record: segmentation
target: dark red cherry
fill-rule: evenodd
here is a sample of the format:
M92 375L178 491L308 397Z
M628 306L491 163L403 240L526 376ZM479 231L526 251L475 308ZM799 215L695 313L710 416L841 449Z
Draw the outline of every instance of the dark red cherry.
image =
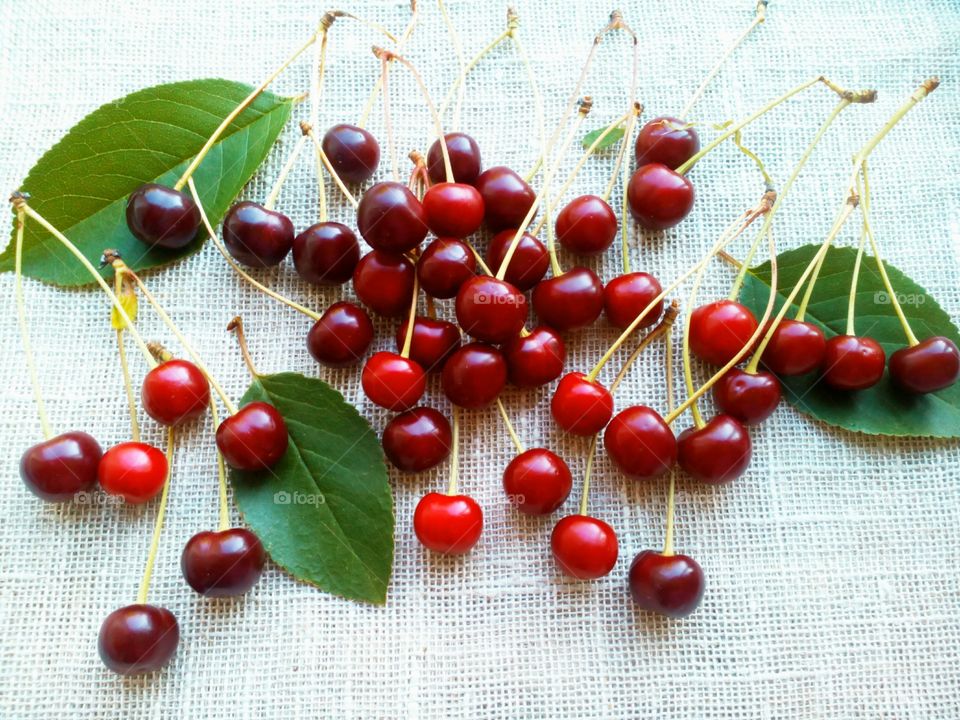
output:
M802 375L818 369L822 364L826 347L826 340L823 333L817 326L807 322L787 319L783 319L777 326L764 350L761 358L764 365L776 374L783 376Z
M78 493L92 488L97 479L97 470L103 453L101 447L93 437L83 432L66 432L29 447L20 458L20 475L27 488L38 497L46 501L59 502L70 500Z
M475 140L469 135L459 132L451 132L444 136L449 154L455 183L474 184L481 171L481 157L479 147ZM433 142L428 152L427 159L429 176L432 182L437 183L446 181L445 167L439 138Z
M194 238L201 223L200 212L190 195L156 183L146 183L138 188L129 196L126 207L126 221L131 234L150 248L179 249L190 243Z
M618 413L607 426L604 435L604 446L618 468L626 475L634 479L645 480L656 478L670 470L677 461L677 444L673 432L660 415L654 410L646 406L632 406Z
M841 335L832 337L826 341L823 365L823 380L831 387L838 390L851 391L866 389L876 384L883 375L886 359L884 350L874 339L864 336Z
M371 356L364 366L361 376L361 383L366 396L377 405L396 412L405 411L415 406L424 393L426 385L426 376L423 368L411 359L392 352L381 351Z
M558 277L554 277L540 282L533 291L532 302L537 315L542 322L562 332L581 328L591 325L603 311L604 303L603 285L596 273L586 267L575 267Z
M618 224L616 215L605 200L595 195L585 195L576 198L566 205L558 214L555 227L557 238L562 245L572 252L589 256L601 254L612 244L617 234Z
M98 639L98 649L100 657L106 667L116 673L123 675L135 675L153 672L165 666L175 654L179 640L179 628L175 616L167 609L145 604L136 604L119 608L106 617L100 628Z
M374 250L361 258L354 272L353 279L354 290L359 300L378 314L388 317L398 317L409 312L415 280L415 266L403 255L384 252Z
M427 246L417 261L417 276L423 291L434 298L445 299L455 297L461 286L475 275L476 267L476 257L465 243L453 238L438 238Z
M522 291L529 290L542 280L549 267L549 254L547 248L534 236L525 232L519 241L505 273L505 279ZM486 255L486 262L492 273L497 274L517 231L508 229L497 233L490 241Z
M373 339L374 329L369 317L363 309L349 302L336 302L328 308L312 327L307 336L307 347L310 353L319 363L331 367L340 367L355 364L365 354Z
M417 407L397 415L388 422L383 432L382 445L386 456L395 467L405 472L421 472L437 466L449 456L452 444L451 426L444 415L431 407Z
M551 403L551 412L558 425L566 431L576 435L589 436L598 433L611 420L614 405L612 396L608 390L596 381L590 381L584 373L572 372L564 376L560 381L554 393Z
M604 309L608 320L614 326L625 330L662 292L662 287L655 277L645 272L632 272L614 278L605 285L603 293ZM639 329L648 327L658 322L663 310L663 301L661 298L653 308L648 311L638 325Z
M467 553L475 546L481 536L483 525L483 514L481 508L472 498L462 495L445 495L437 493L429 493L420 500L415 510L413 520L415 534L423 546L435 552L443 554L458 555Z
M675 226L687 216L693 207L694 199L694 188L689 179L661 163L651 163L642 166L633 174L627 188L628 202L632 217L643 227L650 230L661 230Z
M535 387L544 385L553 381L562 373L565 361L565 346L559 334L548 326L538 326L525 335L521 333L501 347L507 363L509 379L512 384L518 387Z
M647 122L640 130L635 145L635 154L638 167L651 163L660 163L674 170L679 167L699 151L700 141L696 130L688 123L673 117L658 117Z
M406 252L418 246L427 234L427 218L422 204L405 185L395 182L379 182L365 191L360 200L357 212L357 226L361 235L371 247L377 250L394 253Z
M507 364L502 354L497 348L478 342L474 342L465 345L452 354L444 365L441 376L442 389L447 398L454 404L466 408L477 408L484 407L494 402L499 395L507 380Z
M691 350L696 356L709 363L719 366L725 365L747 345L758 326L757 320L749 309L739 303L729 300L720 300L696 308L690 316L689 341Z
M440 372L446 361L461 345L461 334L456 325L447 321L425 317L416 317L414 324L414 331L409 356L427 372ZM406 336L407 322L403 322L397 327L396 342L398 351L402 351Z
M325 134L322 141L323 151L342 180L347 183L358 184L366 181L376 172L380 157L380 147L373 135L366 130L349 124L338 124L329 129Z
M222 421L216 432L216 443L227 464L238 470L251 471L272 467L285 455L289 441L286 423L276 408L265 402L255 401L241 407L238 412Z
M98 480L105 493L122 497L128 503L137 504L149 501L161 492L168 475L168 463L164 452L149 444L138 442L124 442L109 449L103 454L98 467Z
M742 424L731 416L722 414L713 418L701 428L692 427L683 431L677 438L678 450L678 463L688 474L700 481L714 484L732 481L743 474L749 464L752 452L751 440L748 433Z
M534 448L521 453L510 462L503 475L503 486L509 500L523 513L534 515L544 515L552 513L562 505L569 495L572 487L572 475L567 465L559 456L544 448Z
M955 343L947 337L935 336L926 339L915 345L902 348L894 352L890 357L889 366L891 377L899 387L913 393L926 393L935 392L953 385L960 374L960 353Z
M704 575L700 566L693 558L678 554L665 555L653 550L644 550L635 557L629 570L629 586L633 600L640 608L663 615L676 618L688 616L698 607L704 593L705 583Z
M571 515L561 519L554 528L551 538L552 552L559 567L566 575L581 579L595 579L605 576L614 568L618 555L618 543L616 535L612 527L603 521L586 515Z
M457 320L464 332L481 341L497 344L505 342L516 336L525 325L527 314L527 302L525 296L514 286L508 282L488 276L476 276L463 284L457 294L455 306Z
M756 425L769 417L775 410L781 399L781 388L779 380L770 372L760 371L751 373L735 367L727 371L713 387L714 398L720 410L747 425Z
M519 228L536 199L536 194L518 174L506 167L499 166L488 169L478 176L474 184L484 200L485 221L490 230L494 232L510 228Z
M144 409L149 416L163 425L174 426L202 415L207 409L210 399L210 388L207 379L197 366L190 362L180 359L172 359L162 363L148 372L143 381L141 395Z
M240 263L252 267L269 267L279 264L289 253L294 243L295 231L292 222L283 214L266 208L254 202L244 201L232 206L224 219L222 228L223 242L234 259Z
M484 207L482 195L472 185L442 182L431 187L424 194L422 204L428 226L436 235L463 238L473 234L482 224L484 216Z
M297 272L302 279L314 285L341 285L351 278L360 258L360 249L356 236L350 228L338 222L321 222L311 226L295 237L292 248L294 264Z
M208 597L225 597L243 595L258 582L266 561L266 553L260 540L249 530L242 528L232 528L215 532L206 530L193 535L185 546L181 556L181 571L188 585L199 594Z

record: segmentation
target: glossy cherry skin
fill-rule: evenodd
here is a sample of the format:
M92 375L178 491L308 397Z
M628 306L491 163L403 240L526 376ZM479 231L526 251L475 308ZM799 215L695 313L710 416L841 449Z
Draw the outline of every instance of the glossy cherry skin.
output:
M444 415L431 407L417 407L397 415L389 421L383 431L382 444L386 456L395 467L406 472L421 472L439 465L450 455L452 443L451 425Z
M249 530L242 528L232 528L215 532L203 531L192 536L185 546L181 556L181 571L188 585L198 593L206 597L230 597L244 594L258 582L266 562L266 553L260 540Z
M605 286L603 292L604 311L609 322L615 327L625 329L662 293L662 287L655 277L645 272L631 272L612 279ZM636 327L641 328L648 327L657 323L663 311L663 302L661 298L645 315Z
M273 467L286 453L289 441L287 426L281 414L270 404L258 401L244 406L235 414L222 421L216 432L216 443L227 464L238 470L253 471Z
M472 185L442 182L432 186L424 194L422 204L428 226L436 235L463 238L473 234L482 224L484 216L484 207L482 195Z
M314 324L307 335L307 347L311 355L320 363L329 367L342 367L357 363L369 347L374 335L374 329L368 314L361 308L349 302L337 302L330 306Z
M200 416L206 411L210 400L210 388L207 379L200 369L191 362L180 359L172 359L162 363L148 372L144 379L141 391L142 404L147 414L156 421L167 426L175 426Z
M549 254L547 248L534 236L525 232L519 241L505 273L505 279L522 291L529 290L542 280L549 267ZM489 244L486 254L486 263L495 275L503 261L516 233L516 230L505 230L494 235Z
M503 166L497 166L488 169L479 175L474 184L484 200L485 221L490 231L497 232L506 229L520 227L536 198L536 194L527 183L517 173Z
M635 557L629 570L629 585L632 598L640 608L663 615L676 618L684 617L692 613L699 605L705 589L705 578L700 565L692 558L685 555L675 554L667 556L653 550L644 550Z
M525 451L514 458L505 469L503 477L503 486L509 500L521 512L532 515L546 515L552 513L562 505L569 495L572 488L572 476L568 466L561 458L546 448L534 448Z
M395 182L380 182L367 189L361 197L357 211L357 226L361 235L371 247L377 250L394 253L402 253L413 249L421 243L427 234L427 217L422 204L405 185Z
M921 394L935 392L953 385L960 374L960 353L955 343L947 337L935 336L925 339L916 345L902 348L894 352L890 357L889 366L891 377L898 386L907 391Z
M138 188L129 196L126 207L126 221L131 234L150 248L179 249L190 243L194 238L201 223L200 212L190 195L156 183L146 183Z
M752 448L750 437L743 425L731 416L722 414L713 418L702 428L691 427L683 431L677 438L678 450L678 463L688 474L700 481L713 484L729 482L742 475L748 466L751 458Z
M427 372L440 372L446 361L461 345L461 334L456 325L447 321L426 317L416 317L414 323L414 329L409 356ZM402 351L406 337L407 321L397 326L396 341L398 351Z
M488 276L476 276L463 284L458 292L455 303L456 316L459 324L466 333L479 340L495 344L506 342L518 334L525 324L527 315L527 302L525 296L513 284Z
M647 480L663 476L677 461L677 442L671 429L656 411L646 406L632 406L618 413L608 424L604 433L604 446L617 467L626 475L634 479Z
M696 308L690 316L690 349L699 358L714 365L723 366L742 350L758 327L757 320L749 309L739 303L729 300L720 300Z
M775 410L781 399L781 385L776 376L769 372L761 371L750 373L735 367L727 371L713 387L714 399L722 412L733 417L745 425L756 425L768 418Z
M618 555L618 541L613 528L602 520L584 515L571 515L563 518L556 524L551 536L551 546L554 557L559 567L566 575L581 579L595 579L608 575L615 565Z
M590 326L599 316L604 308L603 286L598 276L592 270L582 267L575 267L558 277L554 277L540 282L533 291L532 302L537 315L542 322L562 332Z
M305 281L314 285L341 285L351 278L360 258L360 248L356 236L350 228L338 222L321 222L311 226L295 237L292 248L293 260L298 275Z
M466 244L454 238L441 238L432 241L424 250L417 261L417 276L423 291L434 298L447 299L455 297L461 286L475 275L476 267L476 257Z
M166 480L168 472L168 464L165 454L157 448L145 443L135 442L125 442L108 449L102 456L98 469L98 480L105 493L122 497L126 503L138 504L149 501L160 493Z
M445 495L437 493L429 493L420 500L415 510L413 520L415 534L423 546L437 553L452 555L460 555L469 552L476 544L481 536L483 525L483 514L479 505L470 496L460 495Z
M537 326L526 335L519 334L501 347L508 366L508 376L511 383L518 387L538 387L552 382L562 373L565 361L565 347L562 339L557 332L546 326Z
M564 376L560 381L554 393L551 403L551 412L558 425L566 431L576 435L589 436L598 433L610 420L613 414L614 403L612 396L608 390L597 382L588 380L585 374L578 372L572 372Z
M424 393L426 385L426 375L422 367L412 360L395 353L383 351L375 354L368 359L361 374L361 383L366 396L377 405L396 412L405 411L415 406Z
M640 130L635 145L635 154L638 167L651 163L660 163L674 170L679 167L699 151L700 141L696 130L687 123L676 118L663 116L655 118L647 122Z
M451 132L444 136L453 171L454 181L458 183L474 184L482 169L479 146L471 136L461 132ZM439 139L433 142L428 151L427 159L429 176L432 182L437 183L446 181L445 167L441 145Z
M235 260L242 264L252 267L269 267L279 264L291 250L295 237L294 226L287 216L250 201L245 201L232 205L223 222L222 231L224 244Z
M585 195L576 198L566 205L558 214L555 226L557 239L566 248L572 252L589 256L601 254L610 247L617 234L618 224L616 215L605 200L595 195Z
M689 179L661 163L651 163L642 166L633 174L627 188L627 197L631 215L643 227L649 230L662 230L675 226L687 216L693 207L695 194L693 186Z
M360 300L378 314L388 317L397 317L409 312L415 279L414 265L403 255L383 252L375 250L363 256L357 266L353 276L354 291Z
M98 639L98 652L105 666L114 672L123 675L135 675L153 672L165 666L175 654L179 640L179 627L175 617L168 609L146 604L136 604L119 608L106 617L100 628Z
M873 386L882 378L886 360L885 353L881 346L872 338L847 335L839 335L830 338L826 342L823 366L823 380L831 387L838 390L853 391L865 389Z
M341 178L345 183L356 184L364 182L373 176L377 168L380 157L380 147L373 135L366 130L349 124L339 124L330 128L325 134L322 141L323 151Z
M452 354L443 367L441 378L442 389L447 398L454 404L467 409L484 407L494 402L502 390L507 381L507 364L502 354L497 348L478 342L474 342L465 345Z
M98 468L103 453L101 447L93 437L83 432L68 432L56 436L28 448L20 458L20 476L27 488L39 498L52 502L63 502L71 499L78 493L92 488L96 481Z
M783 319L777 326L763 352L761 359L764 365L773 372L782 376L802 375L819 369L822 365L826 348L826 339L823 333L817 326L807 322L787 319Z

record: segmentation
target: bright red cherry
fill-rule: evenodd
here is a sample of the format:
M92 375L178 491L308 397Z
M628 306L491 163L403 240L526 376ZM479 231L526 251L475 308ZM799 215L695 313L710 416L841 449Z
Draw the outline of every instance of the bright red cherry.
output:
M423 546L435 552L453 555L465 554L475 546L481 536L483 525L483 514L479 505L470 496L460 495L445 495L437 493L429 493L420 500L415 510L413 520L415 534Z
M474 185L483 198L486 224L493 233L510 228L519 228L536 199L536 194L518 174L506 167L498 166L487 169L478 176Z
M472 185L442 182L432 186L424 194L422 203L428 227L437 235L462 238L473 234L482 224L484 216L483 197Z
M427 234L427 216L421 203L405 185L395 182L380 182L367 189L361 197L357 211L357 226L361 235L371 247L377 250L394 253L402 253L413 249L421 243Z
M698 607L705 589L705 579L701 567L693 558L678 554L665 555L653 550L644 550L635 557L629 570L629 587L634 602L643 609L663 615L676 618L688 616Z
M41 499L52 502L63 502L71 499L78 493L90 489L96 483L98 467L103 453L101 447L93 437L84 432L68 432L56 436L28 448L20 458L20 475L27 488Z
M635 145L635 154L638 167L651 163L661 163L674 170L679 167L699 151L700 141L696 130L688 123L673 117L658 117L647 122L640 130Z
M414 329L409 356L428 373L441 371L446 361L461 345L461 335L458 327L451 322L427 317L416 317L414 323ZM398 351L402 351L406 336L407 322L403 322L397 327L396 342Z
M207 379L197 366L190 362L180 359L172 359L162 363L148 372L143 381L141 396L144 409L149 416L163 425L174 426L202 415L207 409L210 399L210 388Z
M459 132L451 132L444 136L452 167L455 182L473 185L481 171L481 159L479 147L475 140L469 135ZM445 167L439 138L431 145L427 155L428 173L432 182L437 183L446 181Z
M175 654L179 640L179 628L175 616L167 609L145 604L136 604L119 608L106 617L100 628L98 639L98 649L100 657L106 667L116 673L123 675L135 675L153 672L165 666Z
M242 264L252 267L270 267L278 264L287 256L293 245L295 233L294 226L287 216L250 201L244 201L231 206L223 222L222 231L224 244L235 260Z
M547 248L534 236L525 232L519 241L505 273L505 279L522 291L529 290L542 280L549 267L549 254ZM493 273L497 273L517 231L508 229L495 234L489 243L486 255L486 262Z
M781 386L779 380L770 372L760 371L751 373L735 367L727 371L714 386L713 391L715 401L722 412L733 417L745 425L756 425L769 417L775 410L781 399Z
M694 188L689 179L661 163L651 163L642 166L633 174L627 188L627 195L631 214L640 225L649 230L662 230L675 226L687 216L693 207L694 199Z
M342 180L347 183L356 184L364 182L373 176L377 168L380 157L380 147L373 135L366 130L349 124L338 124L329 129L325 134L322 141L322 149Z
M750 462L752 451L752 447L749 435L743 425L731 416L722 414L713 418L701 428L692 427L683 431L677 438L678 450L678 463L685 471L697 480L713 484L729 482L743 474Z
M407 410L413 407L424 394L426 383L426 376L423 368L411 359L395 353L382 351L375 354L368 359L361 374L361 383L366 396L377 405L396 412Z
M586 515L571 515L561 519L554 528L551 538L552 552L559 567L567 575L581 579L595 579L605 576L614 568L618 555L618 543L616 535L612 527L603 521Z
M698 357L706 362L719 366L725 365L747 345L758 326L757 320L749 309L739 303L729 300L720 300L696 308L690 316L689 342L691 351Z
M395 467L406 472L421 472L436 466L445 460L451 452L452 440L451 426L444 415L431 407L418 407L397 415L390 420L383 431L382 444L386 456Z
M589 436L597 433L612 419L614 403L612 396L608 390L596 381L590 381L584 373L572 372L564 376L560 381L554 393L551 403L551 412L558 425L566 431L576 435Z
M216 443L227 464L237 470L254 471L271 467L281 460L288 448L289 438L286 423L276 408L266 402L256 401L241 407L238 412L222 421L216 432Z
M886 360L885 353L881 346L872 338L847 335L839 335L830 338L826 343L823 366L823 379L831 388L847 391L862 390L873 386L880 380L883 374Z
M761 359L764 365L773 372L782 376L802 375L818 369L822 364L826 347L826 340L823 333L817 326L807 322L787 319L783 319L777 326L763 352Z
M125 502L136 504L147 502L160 493L166 480L168 472L168 464L165 454L160 450L146 443L134 442L125 442L108 449L102 456L98 469L98 479L101 486L106 493L123 497Z
M544 515L552 513L562 505L569 495L572 487L572 475L567 465L559 456L544 448L535 448L527 450L516 457L508 464L503 476L503 486L509 500L523 513L534 515Z
M915 345L902 348L894 352L890 357L889 366L891 377L898 386L910 392L923 394L937 391L952 386L960 375L960 353L955 343L947 337L935 336L926 339Z
M513 284L488 276L476 276L463 284L458 292L455 303L456 317L462 329L468 334L481 341L497 344L505 342L516 336L525 325L527 314L527 302L525 297Z
M546 326L538 326L525 335L521 333L506 343L501 348L507 362L510 383L518 387L536 387L550 383L562 374L565 361L565 347L562 339L557 332Z
M232 528L216 532L204 531L193 535L185 546L181 556L181 569L184 579L193 590L206 597L225 597L243 595L259 581L266 559L266 553L260 540L249 530L242 528Z
M562 245L572 252L589 256L601 254L612 244L617 234L618 224L616 215L605 200L595 195L585 195L576 198L566 205L558 214L555 227L557 238Z
M397 317L409 312L415 279L414 265L403 255L378 251L374 250L361 258L353 275L353 284L355 293L360 300L378 314L388 317Z
M632 272L614 278L605 285L603 292L604 309L608 320L614 327L625 329L662 293L662 287L654 276L643 272ZM639 324L638 328L645 328L657 323L663 311L663 300L661 299L644 317Z
M199 210L190 195L156 183L146 183L138 188L129 196L126 207L126 221L129 229L135 237L150 248L177 249L184 247L193 240L201 223Z
M359 244L353 231L345 225L335 222L321 222L311 226L295 237L292 248L294 265L299 276L304 280L315 285L341 285L351 278L360 258Z
M374 329L369 317L363 309L349 302L337 302L330 306L316 322L307 335L307 347L311 355L321 364L331 367L341 367L355 364L365 354L373 339Z
M677 444L673 432L660 415L654 410L646 406L632 406L618 413L608 424L604 433L604 446L616 465L623 473L632 478L642 480L654 479L666 473L677 461Z
M443 392L453 404L466 408L478 408L487 406L495 401L506 383L507 377L507 365L502 353L494 347L477 342L465 345L452 354L443 367L441 378Z
M455 297L461 286L476 274L476 259L470 248L464 243L454 238L437 238L426 247L417 261L417 276L423 291L434 298L445 299Z
M532 300L535 311L542 322L562 332L581 328L591 325L600 315L604 306L603 286L598 276L592 270L582 267L575 267L561 275L540 282L533 291Z

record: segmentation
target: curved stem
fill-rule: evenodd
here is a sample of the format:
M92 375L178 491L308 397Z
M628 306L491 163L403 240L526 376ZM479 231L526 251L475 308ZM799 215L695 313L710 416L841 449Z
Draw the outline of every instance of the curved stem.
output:
M443 100L438 107L438 111L442 117L445 113L451 102L454 94L459 88L463 87L467 76L483 58L498 46L502 42L510 36L511 32L509 28L501 33L485 47L467 64L462 66L461 72L449 89Z
M518 18L514 12L508 9L508 23L509 35L516 52L523 65L530 89L534 99L534 105L540 145L540 153L532 171L525 177L525 181L530 183L542 165L547 142L546 138L543 97L539 88L534 71L528 56L516 32L518 25Z
M884 125L861 149L854 158L854 176L859 172L859 168L879 143L889 132L911 109L939 86L940 80L936 77L931 77L924 81L921 85L893 114Z
M632 69L628 100L631 104L631 110L629 114L624 134L619 147L613 170L602 197L606 203L612 194L619 172L632 137L633 128L640 111L640 106L636 99L637 95L639 60L639 46L638 39L634 31L627 24L622 24L622 29L629 33L632 39Z
M403 345L400 353L402 358L409 358L414 332L419 292L419 282L417 274L414 273L413 287L407 326Z
M682 340L682 358L684 379L688 395L692 396L695 391L692 375L689 338L690 332L691 315L694 309L697 293L703 277L706 265L703 265L698 273L689 297L684 320L684 330ZM696 428L701 428L705 425L696 402L690 404L694 423Z
M673 553L674 524L675 512L675 482L676 474L675 469L671 468L669 475L668 495L663 555L670 557ZM666 352L665 357L665 376L668 413L673 411L674 405L672 344L671 329L667 328L665 339Z
M599 434L595 434L591 439L591 442L587 452L583 483L582 485L581 498L578 511L580 515L587 516L588 503L590 488L590 482Z
M649 344L661 336L669 332L674 323L680 308L675 300L666 310L659 324L644 336L632 353L623 364L614 380L609 387L611 394L615 392L626 376L629 370Z
M169 427L167 435L167 444L166 455L168 467L167 475L165 479L157 512L154 529L146 563L137 598L137 605L146 603L147 598L164 522L168 499L170 482L173 466L173 454L175 438L175 428Z
M459 36L453 23L450 18L443 0L437 0L438 6L456 55L460 72L463 75L465 66L465 60L463 47ZM451 126L451 130L458 130L465 92L465 83L461 82L458 86L457 98L452 119Z
M381 74L383 95L382 108L385 131L386 142L391 163L392 178L394 182L399 182L399 172L398 157L392 125L390 96L388 79L389 69L387 56L385 54L380 57L381 63Z
M361 129L364 128L369 119L374 104L384 82L384 72L382 70L369 95L357 124ZM401 52L414 31L418 20L419 10L417 0L411 0L411 18L400 39L396 44L396 52Z
M630 168L628 163L624 163L622 168L623 178L623 189L621 205L621 256L623 272L624 275L632 273L629 249L629 231L632 225L632 217L629 213L627 188L629 181Z
M301 136L290 155L277 178L269 194L264 203L264 207L271 211L275 206L281 190L297 160L298 159L307 140L306 136Z
M821 269L827 255L825 254L819 256L814 266L805 290L795 316L795 320L799 322L804 322L806 311L812 296L813 291Z
M243 321L241 316L235 316L228 324L226 329L235 333L244 362L254 381L261 375L255 365L251 356L245 335Z
M447 491L447 495L455 495L457 491L459 475L459 407L453 404L452 409L452 432L451 453L449 481Z
M219 530L222 531L231 527L227 487L226 469L223 457L218 448L215 450L218 470L219 498ZM220 424L219 413L215 400L211 397L210 404L211 419L214 429L218 428Z
M519 455L523 453L527 450L526 449L516 433L508 414L499 396L496 401L498 409L502 417L509 435Z

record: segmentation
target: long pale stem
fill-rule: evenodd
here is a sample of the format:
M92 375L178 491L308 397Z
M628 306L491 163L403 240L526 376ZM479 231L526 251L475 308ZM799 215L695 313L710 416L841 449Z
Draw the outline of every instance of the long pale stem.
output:
M381 73L378 77L365 104L357 124L361 129L364 128L369 119L375 102L380 92L384 82L384 72L381 67ZM411 0L411 18L400 39L396 44L396 52L400 53L412 35L417 24L419 13L419 8L417 0Z
M447 491L447 495L455 495L457 491L459 475L459 433L460 427L458 406L452 405L452 434L449 481Z
M416 272L414 275L412 295L408 317L408 321L403 344L401 351L401 357L405 358L409 358L414 332L419 292L419 284Z
M459 76L455 80L449 89L443 100L438 107L438 111L442 118L453 99L454 93L458 92L464 85L467 76L477 65L484 57L510 36L511 32L509 28L501 33L478 53L470 62L463 66Z
M343 196L355 210L358 206L358 202L342 180L323 149L322 144L312 127L307 127L305 131L312 141L314 145L316 156L331 176Z
M154 529L143 576L141 582L137 599L138 604L146 603L150 584L161 537L168 500L170 482L173 468L173 454L175 439L175 433L174 428L170 427L167 434L167 444L166 455L168 468L167 475L165 479L157 512Z
M501 399L498 397L496 402L498 409L505 424L508 433L519 455L520 454L524 453L526 449L520 440L515 430Z
M223 457L218 448L216 448L216 455L218 471L219 499L219 530L223 531L231 527L230 518L227 487L226 469ZM211 420L214 428L218 428L220 424L218 408L215 401L212 397L210 403Z
M440 12L447 30L456 55L460 72L462 74L465 67L465 59L463 47L458 33L448 13L443 0L437 0ZM465 94L465 83L459 83L456 102L451 123L451 127L454 131L459 129L460 118Z
M131 438L133 442L140 442L140 428L137 413L137 407L126 352L124 337L124 327L116 327L116 336L118 352L131 426ZM122 270L115 273L115 292L119 297L125 290L124 274Z
M676 473L672 468L669 474L668 496L663 556L671 556L673 552L675 506L675 484ZM667 404L668 413L672 412L674 407L673 370L672 335L671 328L667 328L665 339L665 373Z

